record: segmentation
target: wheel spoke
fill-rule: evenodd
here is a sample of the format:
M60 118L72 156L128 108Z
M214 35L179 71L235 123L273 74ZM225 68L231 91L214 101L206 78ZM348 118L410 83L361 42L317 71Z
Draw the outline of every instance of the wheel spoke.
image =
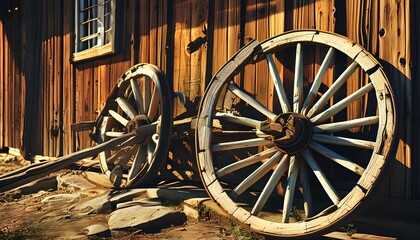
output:
M306 161L321 184L321 185L331 200L334 204L338 204L340 200L340 198L335 190L331 184L328 180L318 164L313 156L308 150L304 150L302 153L303 156Z
M365 86L354 92L343 99L329 108L311 119L312 122L316 123L320 123L333 116L345 108L351 103L363 96L367 94L369 92L374 88L372 83L370 83Z
M137 145L133 145L121 158L118 158L115 162L116 165L120 165L123 169L125 167L130 159L134 154L137 151L138 147Z
M130 121L126 119L122 116L113 110L109 110L109 114L116 120L124 126L126 126L129 122Z
M261 138L253 138L255 139L250 139L246 140L236 141L221 143L216 143L212 144L211 149L213 151L221 151L246 148L252 147L272 145L272 141Z
M113 138L120 137L126 133L124 132L107 132L106 131L105 136Z
M274 85L277 95L279 99L280 105L283 112L284 113L289 112L290 107L287 98L281 79L278 71L272 56L271 54L266 54L266 59L268 63L269 69L270 74L273 80Z
M306 115L307 111L312 105L316 97L323 78L330 64L335 51L335 49L331 47L330 48L327 53L314 80L307 96L304 102L302 109L302 115Z
M144 108L143 108L145 113L147 113L150 105L151 95L151 82L152 80L147 77L146 76L143 82L143 100Z
M121 109L125 112L130 119L133 119L137 114L136 110L135 110L127 100L121 97L118 97L116 100L116 101Z
M252 127L250 128L260 129L262 124L263 124L263 121L261 121L253 119L246 117L231 115L233 114L223 113L218 112L215 114L215 118L221 120L227 121L232 123L239 124L245 126Z
M278 151L276 147L274 147L263 151L259 153L244 159L233 163L226 166L220 169L215 172L217 177L222 177L228 174L233 172L251 165L261 161L270 157L275 153Z
M355 62L353 62L338 78L331 86L322 96L315 104L310 110L307 115L308 118L310 118L315 114L322 110L326 103L338 90L347 80L354 72L358 67L359 65Z
M133 93L135 101L135 104L137 108L138 113L141 114L145 114L145 112L143 106L143 98L140 92L138 84L136 79L130 79L130 83Z
M302 104L303 98L303 54L302 47L300 43L298 43L296 47L295 71L294 76L294 83L293 104L293 110L296 114L300 112L300 108Z
M378 124L379 122L379 116L369 116L371 117L367 117L350 120L347 121L337 122L327 124L323 124L316 126L313 127L313 132L316 133L322 133L324 132L333 133L345 130L356 127L360 127L370 125Z
M113 154L108 158L106 160L107 163L114 163L122 156L127 152L127 147L123 148L118 149L114 154Z
M317 152L321 155L328 158L333 161L342 166L359 175L362 175L365 169L359 165L353 162L337 153L322 145L315 142L312 142L309 146L311 149Z
M247 103L260 112L266 116L270 119L273 120L275 119L277 115L272 112L259 102L257 101L239 88L233 84L229 84L228 88L231 91L237 96Z
M150 103L148 107L147 118L148 116L149 121L154 121L156 118L158 113L159 105L160 100L158 91L156 86L154 86L153 92L151 98Z
M290 214L293 202L294 195L296 184L297 177L299 168L298 169L298 164L297 160L293 155L290 159L289 170L287 186L286 188L283 206L282 222L284 223L288 223L290 218Z
M142 168L143 164L145 163L146 157L146 149L144 146L140 146L134 158L133 163L129 171L128 178L128 180L134 179L137 174L139 173Z
M302 190L304 202L305 217L308 218L312 216L312 210L313 212L312 205L312 199L311 192L308 175L307 172L307 168L306 166L302 161L299 166L299 171L300 181L302 185ZM301 156L299 156L299 161L301 161Z
M318 143L323 143L337 145L349 147L361 148L364 149L373 150L375 146L375 142L365 140L349 138L343 137L326 135L322 134L314 134L313 137L313 141L320 142Z
M287 169L287 160L288 156L287 155L283 155L283 156L264 188L260 195L251 212L252 215L258 215L258 214L265 205L270 195L273 191L274 189L277 185L281 177L285 172Z
M149 164L152 164L153 156L156 148L156 144L152 141L147 145L147 160Z
M270 159L265 162L252 173L247 177L236 187L229 194L231 198L235 198L244 192L251 186L264 176L267 173L275 166L283 155L284 154L280 152L276 152Z

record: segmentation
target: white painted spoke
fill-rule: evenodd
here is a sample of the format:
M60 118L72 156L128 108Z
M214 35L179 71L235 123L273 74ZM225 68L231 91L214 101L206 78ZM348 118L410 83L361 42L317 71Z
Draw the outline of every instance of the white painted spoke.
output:
M266 116L270 119L273 120L275 119L277 115L272 112L259 102L257 101L246 93L236 86L232 84L229 84L228 88L237 96L247 103L260 112Z
M293 202L294 195L298 173L299 168L298 166L298 162L294 155L290 157L289 172L288 176L289 175L286 189L285 194L283 206L282 222L284 223L288 223L290 218L290 214Z
M109 114L116 120L124 126L126 126L128 124L129 120L126 119L122 116L113 110L109 110Z
M324 174L317 162L313 156L308 150L304 150L302 153L303 156L306 161L321 184L327 194L334 204L338 204L340 200L340 198L335 190Z
M157 87L155 86L152 94L151 97L150 103L148 107L147 118L148 116L149 121L155 121L159 110L159 105L160 99Z
M143 106L143 98L140 92L138 84L136 79L130 79L130 83L133 93L135 101L135 104L137 108L139 114L145 114L145 112Z
M126 133L124 132L107 132L106 131L105 136L113 138L120 137Z
M335 152L326 147L322 146L322 145L315 142L311 142L309 146L311 149L317 152L321 155L333 161L342 166L359 175L362 175L365 169L359 165L355 163Z
M314 105L310 110L306 116L309 118L321 111L324 107L326 102L337 92L339 88L343 85L359 66L356 62L353 62L338 78L331 86L322 96Z
M251 127L256 129L260 129L262 124L263 124L263 121L261 121L253 119L246 117L231 115L233 114L223 113L218 112L215 114L215 118L221 120L227 121L232 123L239 124L245 126Z
M311 121L315 123L319 123L324 121L333 116L345 108L351 103L365 95L374 88L372 83L369 83L343 99L329 108L311 119Z
M150 166L152 163L152 162L155 150L156 150L156 146L155 142L151 141L150 141L147 146L147 160Z
M143 86L143 104L144 104L143 108L145 113L147 113L149 108L151 97L151 83L152 79L147 78L149 77L144 77Z
M127 115L130 119L133 119L137 114L136 110L135 110L127 100L121 97L118 97L115 101L117 102L119 106Z
M128 180L130 180L136 177L139 173L141 170L145 162L146 158L146 148L142 146L140 146L134 158L133 163L129 171L128 178Z
M305 115L310 107L312 106L316 97L322 82L323 77L324 77L327 70L330 65L332 58L336 49L332 48L331 46L327 53L313 82L303 105L302 110L302 114Z
M270 157L275 153L278 152L277 146L272 148L268 149L244 159L233 163L226 166L220 169L215 172L217 177L222 177L228 174L233 172L251 165L261 161Z
M369 116L371 117L367 117L349 120L348 121L336 122L327 124L323 124L319 125L313 127L313 132L316 133L321 133L325 132L332 133L341 131L356 127L360 127L370 125L378 124L379 122L379 116Z
M287 155L283 155L283 156L264 188L260 195L251 212L252 215L258 215L258 214L265 205L269 197L278 183L281 177L285 172L287 169L288 162L287 160L288 156Z
M271 77L273 80L274 85L277 95L279 99L280 105L283 112L284 113L289 112L291 108L290 108L284 88L278 71L272 56L271 54L267 54L266 57L267 63L268 61L269 70Z
M272 145L272 141L261 138L256 138L252 139L236 141L221 143L216 143L212 144L211 149L213 151L221 151L237 149L249 148L250 147L263 146Z
M265 162L252 173L247 177L236 187L229 194L231 198L235 198L244 192L251 186L264 176L278 163L280 159L283 155L284 154L280 152L276 152L270 159Z
M308 175L307 173L307 169L306 165L302 162L301 161L299 167L299 171L300 181L302 186L302 190L304 202L305 217L308 218L312 216L312 210L313 212L312 205L312 199L311 192ZM299 161L303 160L299 155Z
M321 134L313 134L313 141L320 142L318 143L323 143L337 145L349 147L361 148L364 149L373 150L375 146L375 142L365 140L349 138L336 136L333 136Z
M296 47L295 71L294 74L294 84L293 105L293 110L296 114L300 112L300 108L302 104L303 98L303 52L302 47L300 43L298 43Z

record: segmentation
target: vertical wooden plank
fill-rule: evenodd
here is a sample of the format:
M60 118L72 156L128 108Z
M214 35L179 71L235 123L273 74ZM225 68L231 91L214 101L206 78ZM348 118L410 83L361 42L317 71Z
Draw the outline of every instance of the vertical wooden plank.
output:
M195 104L193 105L198 105L200 98L204 92L202 87L205 83L205 68L206 64L207 52L205 46L201 46L196 52L190 54L191 63L190 68L191 68L190 81L190 90L189 99ZM192 3L191 10L191 41L193 41L199 37L204 37L203 29L207 22L208 3L205 1L196 1Z
M246 44L253 39L257 39L257 25L256 21L257 11L257 1L255 0L247 0L246 2L245 25L244 34L245 38L244 40L245 44ZM244 84L243 86L246 91L252 94L255 94L256 82L255 83L256 75L256 70L255 66L251 65L247 65L245 69L244 74Z
M174 55L173 64L174 62L173 73L173 88L174 92L183 90L179 86L182 85L181 78L182 74L181 69L182 42L181 44L182 38L182 29L183 25L182 23L183 19L182 17L183 9L182 1L174 1L174 16L175 22L173 49ZM173 113L174 117L182 113L183 110L181 106L175 104L178 102L175 102L174 107L174 111Z
M149 63L151 63L157 65L157 49L159 45L157 41L157 35L158 31L157 27L158 17L158 1L150 1L149 12L150 12L149 19L149 47L150 45L149 52Z
M315 23L316 29L321 30L332 32L336 31L335 30L335 15L334 17L335 6L334 1L324 0L317 0L315 3Z
M53 139L51 135L54 127L54 113L53 115L54 108L53 104L54 98L55 81L54 80L54 37L54 21L56 21L54 15L53 2L50 0L46 2L47 14L47 22L48 26L47 33L45 37L47 44L46 48L47 53L46 58L47 59L45 69L47 70L46 83L47 84L43 86L47 89L47 94L45 104L45 110L48 116L46 123L46 134L43 140L47 143L48 149L46 155L50 156L54 156L54 148Z
M187 53L186 48L187 44L191 41L191 14L192 16L191 2L182 1L177 3L180 3L181 25L181 32L179 44L178 46L180 55L179 57L180 63L180 69L179 75L178 90L184 93L189 100L192 101L191 96L191 90L190 86L191 82L191 59L189 54Z
M99 82L98 84L100 100L99 101L99 108L101 111L104 107L106 103L107 96L108 96L111 90L109 85L108 82L112 80L109 79L110 71L109 72L110 66L109 68L110 63L109 60L105 60L104 63L99 66L98 73L98 78Z
M216 0L214 3L214 34L213 61L212 65L213 71L212 69L213 76L217 72L220 67L227 61L228 57L228 49L227 45L228 45L227 25L228 17L226 13L228 6L228 1L220 0Z
M139 62L149 62L149 55L150 51L149 40L148 34L149 36L149 19L150 21L149 13L149 9L150 9L149 5L150 1L145 0L141 0L139 6L140 26L139 24L140 30L140 35Z
M53 54L54 76L54 85L53 106L52 111L53 109L53 132L50 134L53 140L53 156L60 156L62 153L62 149L60 147L62 140L61 131L61 121L62 121L60 112L62 111L60 104L62 97L62 86L61 88L62 80L61 74L62 70L61 60L62 58L61 45L62 31L61 33L62 25L62 1L54 1L54 17L56 20L54 23L54 47Z
M82 84L84 80L83 77L83 72L77 65L75 68L75 118L76 122L82 122L83 120L82 112L83 96L83 87L84 85ZM76 134L76 148L75 150L77 151L81 149L80 146L81 145L80 140L80 134Z
M17 137L18 135L18 145L16 145L19 149L23 149L24 133L24 125L25 111L25 107L26 85L25 87L26 79L24 69L25 56L26 52L26 38L27 40L26 33L26 22L24 12L24 4L21 4L20 9L20 46L19 45L20 51L20 58L19 65L18 70L19 68L20 87L20 91L18 116L19 131ZM1 54L0 57L1 59ZM0 146L1 148L1 143Z
M228 9L227 7L228 14L227 33L228 37L227 48L227 57L229 58L233 56L240 48L240 44L241 36L240 38L241 14L241 4L240 0L229 0L228 3ZM240 75L236 76L234 80L236 84L240 85Z
M11 139L10 146L19 148L19 137L20 133L19 130L19 126L20 118L19 120L20 110L20 99L21 83L19 66L20 62L21 48L21 38L20 31L13 31L12 35L13 41L12 50L13 52L11 62L12 63L11 68L12 73L11 78L10 86L12 86L11 91L12 98L11 101L12 102L11 109L11 122L12 126L11 133ZM20 6L14 8L13 23L14 27L19 26L20 30L21 18L21 11Z
M130 3L129 13L130 19L130 65L134 65L134 64L138 63L138 52L137 46L138 36L136 35L137 19L138 18L136 9L137 7L137 1L133 0L131 0Z
M157 29L158 27L157 34L157 65L158 65L160 69L166 73L166 62L167 30L167 1L161 0L159 0L158 7L158 18ZM167 80L170 81L172 80Z
M265 106L268 106L268 99L272 99L272 94L275 92L269 92L269 79L268 66L266 61L262 61L256 64L256 99ZM269 37L269 24L268 20L269 10L269 2L266 0L257 0L257 13L256 17L257 25L256 30L257 28L257 41L263 41Z
M0 148L4 148L2 147L5 146L4 137L4 107L5 95L4 86L5 82L4 73L4 59L5 53L6 47L5 49L4 30L4 21L0 21L0 94L0 144Z
M4 58L4 89L3 87L4 93L4 103L3 107L4 111L3 119L4 133L3 137L4 139L4 145L7 146L9 145L10 129L10 122L9 107L10 109L9 93L10 89L9 88L9 81L10 83L9 76L10 48L8 36L6 35L4 38L4 47L5 51ZM7 23L6 21L5 28L6 32L9 27L8 21Z
M73 152L74 148L72 139L74 138L73 133L71 130L71 124L73 123L75 114L74 109L74 105L75 101L74 96L75 92L74 85L73 70L73 66L70 62L73 44L71 40L71 33L74 29L71 29L72 24L70 21L71 17L74 12L73 5L73 1L69 0L65 0L63 3L63 47L62 45L63 51L62 61L63 63L63 77L62 81L63 85L63 110L62 108L63 116L63 154L65 155Z

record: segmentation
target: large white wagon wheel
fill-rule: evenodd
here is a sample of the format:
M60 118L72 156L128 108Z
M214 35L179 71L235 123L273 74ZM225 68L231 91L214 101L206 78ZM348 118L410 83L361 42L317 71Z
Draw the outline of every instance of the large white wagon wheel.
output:
M99 129L100 141L104 142L127 133L133 132L142 127L141 133L136 136L136 141L123 148L101 152L99 156L101 168L115 187L126 188L148 183L160 169L166 161L170 140L172 124L172 104L171 96L164 73L158 68L151 64L137 64L126 71L120 78L117 83L116 87L111 95L108 99L101 125Z
M286 238L317 235L333 229L351 213L360 207L377 182L390 155L394 137L395 123L395 111L393 94L381 66L365 49L348 39L331 33L307 30L287 33L267 40L261 43L252 42L242 49L217 72L207 89L198 114L196 137L196 148L199 171L209 195L229 214L240 223L259 233ZM262 74L246 75L255 64L266 66L272 91L265 91L266 96L273 96L271 102L252 91L251 83ZM316 53L322 56L314 76L308 75L314 67ZM359 106L359 116L352 112L355 105ZM354 89L355 80L362 86Z

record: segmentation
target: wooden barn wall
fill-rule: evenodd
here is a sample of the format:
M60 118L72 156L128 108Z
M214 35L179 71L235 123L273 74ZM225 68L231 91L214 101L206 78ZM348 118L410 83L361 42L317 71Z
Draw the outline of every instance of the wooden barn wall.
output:
M417 65L418 48L409 44L417 44L419 29L415 15L419 13L416 1L366 0L332 1L328 0L305 0L295 1L273 0L217 0L213 1L185 0L139 0L117 1L117 17L116 54L76 63L71 63L71 54L73 50L74 0L52 1L10 0L1 2L2 6L17 4L20 10L9 13L2 8L0 27L0 101L0 146L12 146L26 148L32 155L39 154L55 156L91 146L87 132L72 135L70 123L94 120L104 105L107 96L121 74L131 65L141 62L154 63L164 70L172 88L185 94L188 103L184 106L175 102L174 117L179 118L195 115L196 108L211 77L237 50L252 39L262 40L293 29L317 29L334 32L347 36L368 49L383 65L395 92L399 109L399 142L396 157L390 168L391 173L386 177L382 195L403 198L420 198L419 146L419 127L417 121L418 110L411 104L419 97L413 93L420 85L413 79L418 79L418 73L413 71ZM273 96L259 93L273 92L273 87L269 80L266 63L260 63L247 68L243 74L255 81L245 81L243 77L238 77L234 80L248 91L259 96L259 101L270 103ZM207 43L191 54L186 51L188 43L199 37L207 37ZM315 51L305 56L319 63L325 53ZM355 104L347 113L356 116L362 111ZM280 70L284 80L294 73L286 68ZM316 64L306 70L311 74L315 73L320 64ZM21 31L12 31L12 26L21 25ZM348 89L357 88L359 84L355 81Z
M24 103L23 97L25 93L25 89L23 85L24 81L24 77L22 73L21 64L23 60L21 47L22 41L21 31L14 31L15 26L21 24L21 8L12 2L10 3L2 3L0 6L0 15L3 21L0 21L0 103L0 148L3 146L21 146L23 127L23 122L20 120L23 119Z

